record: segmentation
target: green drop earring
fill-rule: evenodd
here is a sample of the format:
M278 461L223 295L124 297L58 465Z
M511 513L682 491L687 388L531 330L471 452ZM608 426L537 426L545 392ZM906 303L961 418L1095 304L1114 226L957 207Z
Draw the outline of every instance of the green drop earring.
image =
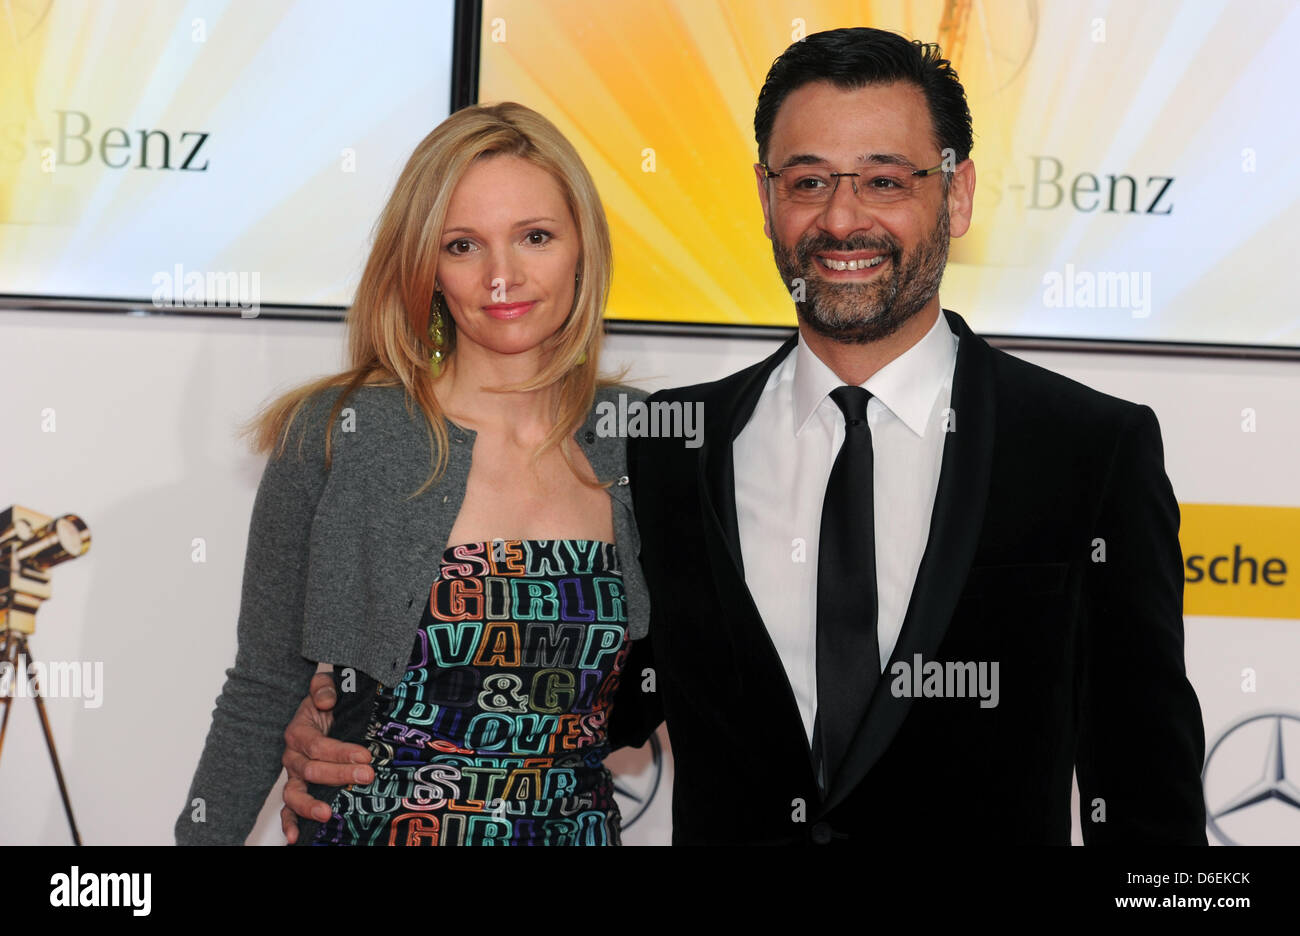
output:
M584 349L575 363L579 366L586 364L588 358L587 351ZM575 285L580 287L581 277L581 273L575 273Z
M441 374L444 365L445 357L444 347L445 340L441 310L441 292L435 287L431 311L429 330L429 337L434 349L430 358L430 371L432 376L436 378Z

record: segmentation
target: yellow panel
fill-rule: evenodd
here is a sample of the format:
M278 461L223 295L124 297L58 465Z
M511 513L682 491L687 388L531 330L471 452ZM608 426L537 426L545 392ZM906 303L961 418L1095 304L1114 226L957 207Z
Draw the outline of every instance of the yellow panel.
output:
M1184 559L1185 583L1184 613L1190 615L1300 619L1300 586L1297 582L1297 567L1300 563L1300 508L1199 504L1182 504L1180 538Z

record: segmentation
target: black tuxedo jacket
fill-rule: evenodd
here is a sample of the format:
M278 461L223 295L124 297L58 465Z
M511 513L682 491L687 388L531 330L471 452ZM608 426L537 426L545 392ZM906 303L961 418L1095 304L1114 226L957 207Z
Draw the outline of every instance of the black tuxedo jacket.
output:
M1179 509L1164 469L1160 431L1152 409L1108 396L992 348L952 312L943 312L959 340L951 403L955 417L945 444L927 546L896 647L843 764L822 796L815 781L807 739L784 668L746 586L736 521L731 443L748 421L769 373L796 346L794 336L765 361L716 382L659 392L649 402L703 402L704 442L692 449L680 438L629 438L629 474L641 539L640 559L651 594L651 633L631 651L609 727L613 743L639 745L666 717L674 758L674 844L929 844L963 842L1070 844L1071 772L1077 770L1085 843L1207 843L1201 784L1205 739L1198 700L1184 673ZM915 698L901 691L893 662L914 660L999 663L999 704L982 708L978 698Z

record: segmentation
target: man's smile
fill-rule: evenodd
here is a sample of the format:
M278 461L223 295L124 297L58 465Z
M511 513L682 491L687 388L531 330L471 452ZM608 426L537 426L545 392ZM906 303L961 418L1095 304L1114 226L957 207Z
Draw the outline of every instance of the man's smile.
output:
M884 264L889 258L888 254L878 253L873 254L865 253L857 254L816 254L816 260L822 270L834 273L861 273L865 276L874 275L875 270ZM836 279L845 277L831 277Z

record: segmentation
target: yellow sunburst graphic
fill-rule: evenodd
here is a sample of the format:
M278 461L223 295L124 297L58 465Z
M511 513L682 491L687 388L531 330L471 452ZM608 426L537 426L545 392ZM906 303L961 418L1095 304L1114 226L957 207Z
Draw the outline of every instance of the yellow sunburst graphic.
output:
M35 164L25 159L27 142L37 118L37 79L45 53L45 40L49 27L49 14L54 0L0 0L0 224L24 222L16 203L20 196L20 183L26 182L25 190L34 184L31 174Z

